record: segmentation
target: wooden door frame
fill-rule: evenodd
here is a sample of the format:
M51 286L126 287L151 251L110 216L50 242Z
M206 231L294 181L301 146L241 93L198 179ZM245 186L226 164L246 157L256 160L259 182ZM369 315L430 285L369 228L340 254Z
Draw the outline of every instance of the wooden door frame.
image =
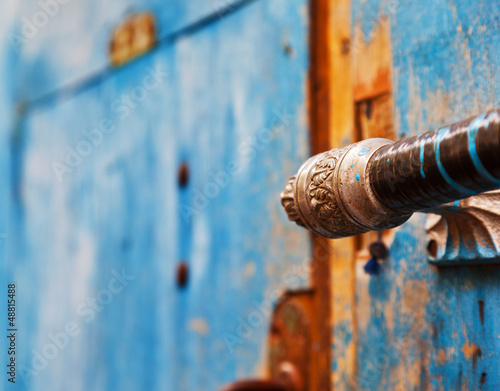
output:
M354 95L352 78L351 55L351 0L311 0L310 7L311 16L310 39L309 110L312 154L315 154L350 143L354 132ZM315 370L317 374L317 390L356 389L356 309L355 305L356 295L355 262L355 238L338 239L334 241L313 235L313 253L311 267L312 284L315 291L315 305L318 326L316 331L319 344L319 352ZM339 337L340 329L341 325L341 334L349 333L349 338Z

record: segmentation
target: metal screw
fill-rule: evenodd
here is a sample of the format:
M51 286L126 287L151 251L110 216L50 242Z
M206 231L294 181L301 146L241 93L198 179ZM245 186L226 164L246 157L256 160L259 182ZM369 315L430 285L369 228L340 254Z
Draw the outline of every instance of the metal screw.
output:
M381 241L377 241L370 244L369 249L370 255L375 258L379 260L385 259L388 255L389 252L385 244Z
M343 39L341 42L341 53L344 55L348 55L350 51L350 45L351 47L350 40L348 39Z
M188 163L183 162L179 168L178 173L178 182L180 187L184 187L188 184L189 180L189 167Z
M176 278L178 287L181 288L185 287L187 285L189 274L189 269L187 263L183 262L180 262L177 267Z

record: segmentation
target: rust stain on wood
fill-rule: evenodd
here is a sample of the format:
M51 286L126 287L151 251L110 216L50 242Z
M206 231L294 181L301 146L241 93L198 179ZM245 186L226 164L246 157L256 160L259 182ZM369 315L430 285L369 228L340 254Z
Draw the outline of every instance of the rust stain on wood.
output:
M391 93L385 93L381 95L370 99L364 100L356 104L356 127L359 140L370 138L386 138L392 140L396 140L397 138L394 125L393 110L393 99Z
M328 0L312 0L310 4L311 16L310 39L310 68L308 97L311 134L311 145L313 154L329 149L330 105L330 63L328 39L329 15L331 4ZM315 353L311 357L311 390L331 390L330 376L332 359L331 354L331 303L330 288L331 284L330 273L330 243L325 239L313 236L313 251L311 263L311 279L315 294L313 300L313 305L316 316L315 325L312 329L312 338L316 343Z
M473 360L473 367L475 367L477 362L477 358L482 356L482 350L474 344L469 341L466 341L463 345L461 350L467 360Z
M156 24L153 14L149 12L135 13L131 15L121 24L116 27L113 31L109 46L109 54L111 65L118 66L124 64L152 49L156 43Z
M388 19L382 18L374 30L369 42L366 42L361 26L356 26L354 30L353 61L354 85L354 97L355 101L359 101L377 96L391 91L391 79L392 57L390 34L390 28Z
M334 2L326 0L313 0L311 6L312 13L311 38L310 117L312 134L311 134L313 153L317 153L352 142L354 123L354 102L352 93L351 64L351 49L350 0L339 0ZM322 375L318 378L317 389L325 390L338 389L348 390L352 386L340 378L356 379L356 363L355 274L353 258L354 240L350 238L334 241L314 237L313 274L313 284L316 291L316 309L320 309L318 316L321 340L318 372ZM339 337L348 332L349 338ZM336 368L332 375L332 367Z

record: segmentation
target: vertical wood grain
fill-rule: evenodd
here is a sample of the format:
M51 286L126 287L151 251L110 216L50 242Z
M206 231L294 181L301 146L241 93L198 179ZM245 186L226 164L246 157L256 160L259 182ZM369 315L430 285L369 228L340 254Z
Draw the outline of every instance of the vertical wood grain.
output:
M333 148L344 146L352 141L354 125L354 105L352 88L350 50L350 1L313 1L311 53L311 117L313 152L318 153ZM324 341L331 346L328 350L331 375L326 388L322 382L322 389L355 389L355 343L356 337L354 260L354 240L351 238L333 241L315 237L313 265L315 288L318 292L318 298L321 317L326 320L322 326L322 332L328 331Z

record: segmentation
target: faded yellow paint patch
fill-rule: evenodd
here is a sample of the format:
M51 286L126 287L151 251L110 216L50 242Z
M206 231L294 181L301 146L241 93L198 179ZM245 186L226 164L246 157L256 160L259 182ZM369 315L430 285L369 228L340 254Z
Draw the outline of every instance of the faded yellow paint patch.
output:
M255 262L252 261L247 263L246 264L244 268L244 274L246 278L251 278L255 276L256 270L256 266Z
M189 323L189 329L199 333L200 334L205 335L208 333L209 329L208 325L205 321L204 319L199 318L197 319L191 319Z

